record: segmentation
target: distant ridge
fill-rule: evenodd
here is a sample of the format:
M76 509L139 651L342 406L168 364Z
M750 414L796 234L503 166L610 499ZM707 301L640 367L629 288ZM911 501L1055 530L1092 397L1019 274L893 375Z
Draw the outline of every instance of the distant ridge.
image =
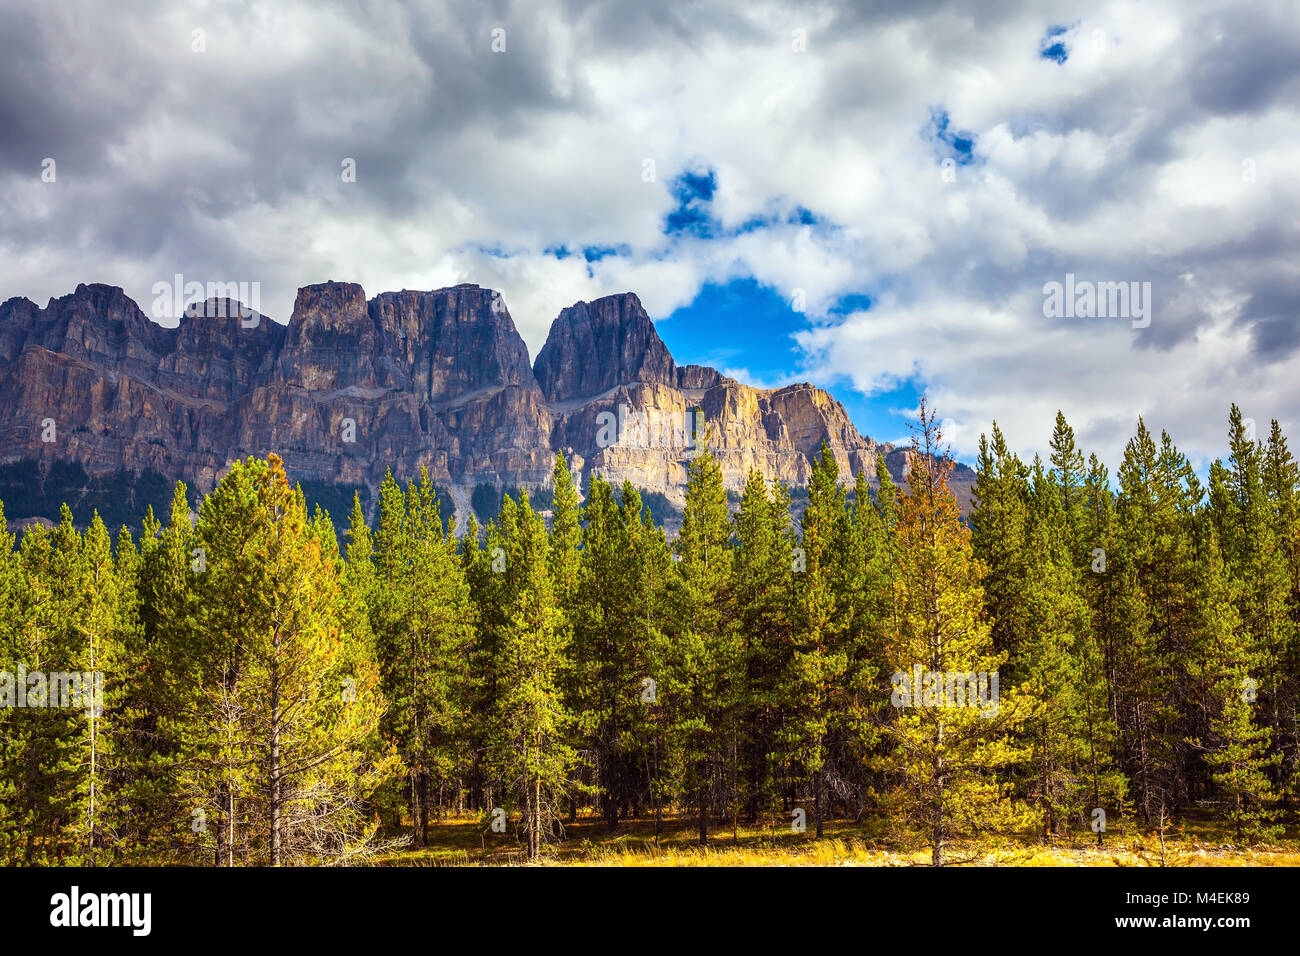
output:
M41 307L21 297L0 304L0 395L8 410L0 435L0 497L4 497L5 475L82 474L127 508L144 509L133 497L136 475L152 490L179 477L206 493L234 458L277 452L291 475L337 509L355 487L371 498L388 469L405 478L425 467L465 520L475 488L546 487L557 449L585 479L597 471L613 482L629 481L679 509L693 447L690 436L701 416L729 489L739 491L751 467L797 488L807 483L813 457L826 442L847 478L862 469L873 479L880 454L896 480L903 480L906 451L859 434L839 401L809 383L762 391L703 366L677 366L635 294L625 292L562 309L533 365L500 294L469 283L431 291L384 292L368 300L360 284L330 281L300 289L287 327L256 315L241 320L237 303L216 300L172 329L155 324L119 287L90 283ZM953 486L966 506L974 473L959 464Z

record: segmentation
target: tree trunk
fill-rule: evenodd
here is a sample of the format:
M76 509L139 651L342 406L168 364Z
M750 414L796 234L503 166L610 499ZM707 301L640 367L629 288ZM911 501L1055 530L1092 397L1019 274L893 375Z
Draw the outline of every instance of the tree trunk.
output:
M282 799L280 769L280 693L278 673L273 673L271 684L270 730L270 802L271 824L271 866L280 866L282 861L281 826L281 803Z
M602 762L603 806L605 819L608 831L612 832L616 830L619 822L619 809L617 787L616 788L617 773L614 760L607 746Z
M96 826L96 735L97 729L95 708L97 703L93 698L89 712L90 746L90 764L88 822L88 832L91 866L96 862L95 832ZM93 635L90 641L90 663L91 667L92 695L94 695L95 647Z
M937 729L938 738L938 746L933 765L934 778L936 787L932 823L932 865L938 867L943 866L945 832L943 802L945 783L943 761L941 756L944 737L943 723L940 723Z
M528 854L530 862L537 860L540 854L540 828L541 824L540 803L540 777L536 777L533 781L529 797L531 804L530 812Z
M224 829L226 810L226 787L223 783L217 786L216 804L221 808L222 820L218 822L214 840L214 846L213 867L219 867L223 865L224 845Z
M708 827L708 791L707 786L702 784L700 788L699 797L698 838L700 846L707 845Z
M429 842L429 774L425 771L421 771L420 776L421 795L420 806L421 846L427 846Z
M820 768L815 773L815 804L816 826L816 837L820 839L824 836L823 821L823 791L824 769Z

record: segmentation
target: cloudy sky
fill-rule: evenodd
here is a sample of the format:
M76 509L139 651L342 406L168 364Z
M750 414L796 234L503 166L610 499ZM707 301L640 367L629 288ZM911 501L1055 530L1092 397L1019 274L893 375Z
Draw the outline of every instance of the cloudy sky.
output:
M297 286L329 279L360 281L369 293L471 282L500 289L534 356L561 307L613 292L637 291L679 362L707 362L758 386L808 380L832 389L868 435L897 440L920 393L929 393L961 458L995 418L1018 450L1043 450L1057 407L1075 424L1084 445L1114 464L1139 415L1169 432L1199 465L1222 450L1228 403L1300 432L1300 13L1296 2L934 2L926 0L831 5L748 2L369 2L101 4L90 0L6 0L0 8L0 294L44 301L92 280L121 286L148 311L154 283L172 278L260 282L262 312L287 322ZM1130 319L1045 317L1044 283L1078 281L1151 283L1150 325L1136 329Z

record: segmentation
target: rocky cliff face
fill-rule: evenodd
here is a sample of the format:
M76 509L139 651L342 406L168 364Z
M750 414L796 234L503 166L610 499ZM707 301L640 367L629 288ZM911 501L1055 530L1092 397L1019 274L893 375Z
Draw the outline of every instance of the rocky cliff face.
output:
M695 432L702 429L722 467L727 488L739 492L751 467L795 487L808 484L813 458L825 442L834 454L842 476L851 477L863 469L874 482L877 456L883 454L894 480L903 480L907 450L876 442L858 433L841 404L823 390L804 383L766 391L739 383L710 368L696 365L676 366L636 296L629 293L578 304L560 312L534 365L534 374L549 402L555 424L550 444L565 450L586 474L597 470L616 482L628 478L640 488L658 492L679 507L684 499L687 463L698 444ZM960 465L952 483L964 508L968 506L973 473Z
M808 481L812 457L826 441L844 473L873 472L880 453L900 479L905 456L858 434L838 401L810 384L760 391L700 366L677 367L636 296L626 293L563 309L534 365L499 294L470 284L428 292L387 292L368 300L359 284L331 282L301 288L287 328L262 317L243 320L230 302L215 302L170 330L152 322L119 288L86 284L43 308L21 297L0 304L0 392L10 413L0 425L0 463L77 464L91 476L127 472L183 478L207 492L233 458L278 452L292 475L303 482L375 489L389 467L400 477L416 475L422 465L454 499L460 519L467 517L472 490L478 485L539 487L548 484L555 450L563 450L586 479L594 470L619 483L625 478L681 507L688 463L705 431L731 489L739 490L751 466L798 487ZM959 495L969 486L969 469L957 475Z
M598 395L618 386L633 383L656 383L672 387L678 384L675 363L635 294L627 293L601 298L589 303L581 302L563 310L555 321L533 368L537 381L547 399L561 402Z

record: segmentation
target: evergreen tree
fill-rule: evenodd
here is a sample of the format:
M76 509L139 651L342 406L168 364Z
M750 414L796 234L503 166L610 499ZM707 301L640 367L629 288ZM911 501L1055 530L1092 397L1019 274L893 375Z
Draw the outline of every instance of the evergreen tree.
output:
M1127 446L1118 474L1120 487L1116 508L1116 553L1108 555L1107 575L1116 574L1115 616L1116 626L1113 672L1116 718L1122 737L1125 768L1133 780L1139 809L1147 823L1177 808L1187 795L1188 754L1185 740L1188 728L1180 716L1192 711L1183 698L1194 685L1186 676L1185 664L1199 641L1195 609L1195 514L1202 492L1189 464L1164 433L1158 446L1141 418L1136 434Z
M1058 410L1050 443L1051 475L1058 491L1066 525L1067 543L1077 551L1072 556L1076 563L1087 566L1091 559L1086 552L1078 553L1077 543L1079 542L1088 490L1083 452L1077 447L1073 428L1069 425L1062 412Z
M836 691L842 687L849 666L845 647L845 609L841 601L843 579L836 573L847 543L844 492L838 482L838 468L831 450L823 443L820 459L815 462L809 484L809 502L801 520L801 545L805 569L794 576L793 597L796 620L794 639L782 679L784 720L779 739L791 761L810 778L817 837L822 837L828 741L842 695Z
M895 531L894 590L897 629L888 646L896 712L886 729L894 746L882 764L898 781L897 801L930 850L933 866L951 862L950 846L957 836L988 830L1009 818L1008 786L999 774L1023 755L1008 736L1024 715L1013 689L994 682L1007 655L995 651L983 607L984 596L979 583L982 572L947 482L953 464L940 453L941 432L924 403L910 458L909 489L900 497ZM918 668L923 674L921 686L914 686Z
M1035 505L1026 541L1024 577L1020 580L1017 625L1024 629L1015 637L1016 654L1009 669L1035 702L1022 731L1029 748L1029 798L1036 809L1043 834L1049 839L1068 821L1089 822L1096 808L1116 810L1125 797L1125 782L1113 765L1112 756L1116 731L1109 714L1100 650L1096 643L1081 570L1072 556L1073 532L1079 517L1068 510L1063 496L1069 483L1056 476L1049 478L1038 463L1033 475Z
M744 728L739 757L740 798L747 822L756 823L762 810L770 808L779 797L780 771L774 758L784 705L782 681L793 633L792 597L793 575L805 569L804 556L797 551L789 513L789 491L776 484L770 492L759 470L751 468L734 521L734 536L737 543L731 584L732 614L742 639L743 693L739 713L740 725Z
M970 516L971 538L974 551L988 569L985 585L986 600L995 647L1007 651L1014 650L1017 635L1025 631L1020 613L1019 587L1025 576L1025 541L1029 492L1028 472L1019 458L1010 452L996 421L993 425L991 442L981 435L974 493L976 505Z
M1194 739L1191 744L1204 752L1206 762L1226 804L1226 817L1238 839L1256 840L1280 836L1283 828L1274 824L1277 795L1267 771L1282 760L1281 753L1269 753L1270 730L1256 721L1256 674L1260 672L1262 654L1255 648L1234 606L1231 582L1217 543L1217 536L1211 531L1200 565L1200 605L1212 695L1217 706L1209 721L1207 739Z
M549 565L558 601L567 612L573 607L579 585L583 534L581 524L581 503L577 488L563 452L557 452L552 480L553 498L550 536Z
M529 860L536 860L553 827L559 820L558 805L566 788L575 754L568 742L569 717L564 708L559 684L567 630L562 612L557 606L548 568L549 545L544 523L531 507L526 493L521 493L518 505L507 495L500 517L501 540L505 554L503 617L497 639L498 674L486 736L487 764L509 803L521 809Z
M1277 491L1276 507L1265 484L1268 456L1263 446L1249 433L1238 407L1232 404L1229 417L1229 459L1226 466L1215 461L1210 473L1210 494L1217 520L1215 524L1232 577L1241 584L1236 607L1249 637L1258 673L1253 678L1258 684L1258 710L1276 740L1295 739L1295 682L1287 662L1293 660L1297 634L1294 612L1288 602L1294 590L1289 554L1289 532L1278 520L1287 505L1285 486L1288 467L1283 443L1274 446L1270 476ZM1269 764L1275 788L1287 787L1280 751L1279 759Z
M1265 452L1263 471L1265 489L1273 513L1273 533L1288 576L1286 603L1288 618L1284 631L1286 639L1278 649L1276 706L1277 714L1273 730L1273 743L1282 756L1277 772L1284 798L1291 802L1300 790L1300 646L1300 498L1297 494L1300 471L1277 421L1273 419Z
M335 561L321 546L321 532L308 522L302 496L290 487L277 455L235 463L200 509L197 535L207 559L198 581L203 630L223 645L219 671L209 676L218 705L203 715L226 735L209 734L204 742L219 741L216 765L227 771L221 781L253 816L246 839L254 859L274 864L343 858L364 851L375 830L366 820L365 800L392 770L382 754L377 730L384 707L376 666L348 656L348 642L342 630L343 604Z
M0 672L16 676L18 664L22 659L24 610L27 604L25 573L19 557L14 551L14 537L8 530L3 503L0 501ZM22 812L21 803L20 778L23 747L18 731L19 719L12 701L0 707L0 864L12 865L21 858L22 850L18 824Z
M77 670L83 674L82 686L84 725L81 730L86 751L85 770L86 783L85 860L92 865L96 863L113 821L111 809L106 813L106 785L114 756L110 747L115 735L104 731L105 722L117 719L118 678L125 662L123 648L122 602L109 533L96 510L84 538L83 557L78 576L84 587L78 625L81 633ZM111 691L111 700L106 694L106 688Z
M378 593L371 612L377 652L382 665L384 694L390 703L384 727L397 744L405 765L406 789L413 838L418 847L427 844L432 795L457 784L468 759L462 730L472 700L463 664L473 640L474 615L468 584L455 552L455 539L444 531L437 498L426 470L422 469L420 484L410 483L404 495L389 474L381 489L376 558L385 583Z
M706 443L704 449L690 461L682 524L674 549L678 572L673 584L670 653L660 691L669 741L678 762L685 800L696 812L700 844L706 843L711 816L729 776L723 762L736 751L737 701L741 670L740 643L724 612L728 600L726 589L731 577L730 521L721 468Z
M572 604L574 642L571 648L570 697L584 751L590 756L601 804L601 812L609 829L614 830L639 787L640 757L636 744L642 739L635 726L644 718L643 681L650 675L649 644L643 621L644 594L639 593L641 552L636 548L641 519L641 497L629 484L624 486L622 505L616 504L611 486L597 476L591 482L585 514L587 522L579 588L583 599Z
M21 631L14 656L19 672L0 689L5 706L16 708L9 720L17 794L12 816L25 841L21 856L26 865L80 863L88 846L87 832L90 780L85 716L68 698L65 676L78 671L85 645L80 626L84 581L83 540L65 503L56 529L27 528L20 550L25 582L20 609Z
M113 863L130 858L140 842L131 795L138 782L135 775L139 765L139 756L135 751L138 713L132 709L132 703L139 699L140 684L148 677L141 672L146 663L141 636L141 578L143 563L130 529L124 525L119 530L114 549L114 571L117 587L116 628L118 651L110 687L105 687L105 706L113 716L105 728L106 752L109 756L108 777L103 821L106 832L105 847L111 852Z

